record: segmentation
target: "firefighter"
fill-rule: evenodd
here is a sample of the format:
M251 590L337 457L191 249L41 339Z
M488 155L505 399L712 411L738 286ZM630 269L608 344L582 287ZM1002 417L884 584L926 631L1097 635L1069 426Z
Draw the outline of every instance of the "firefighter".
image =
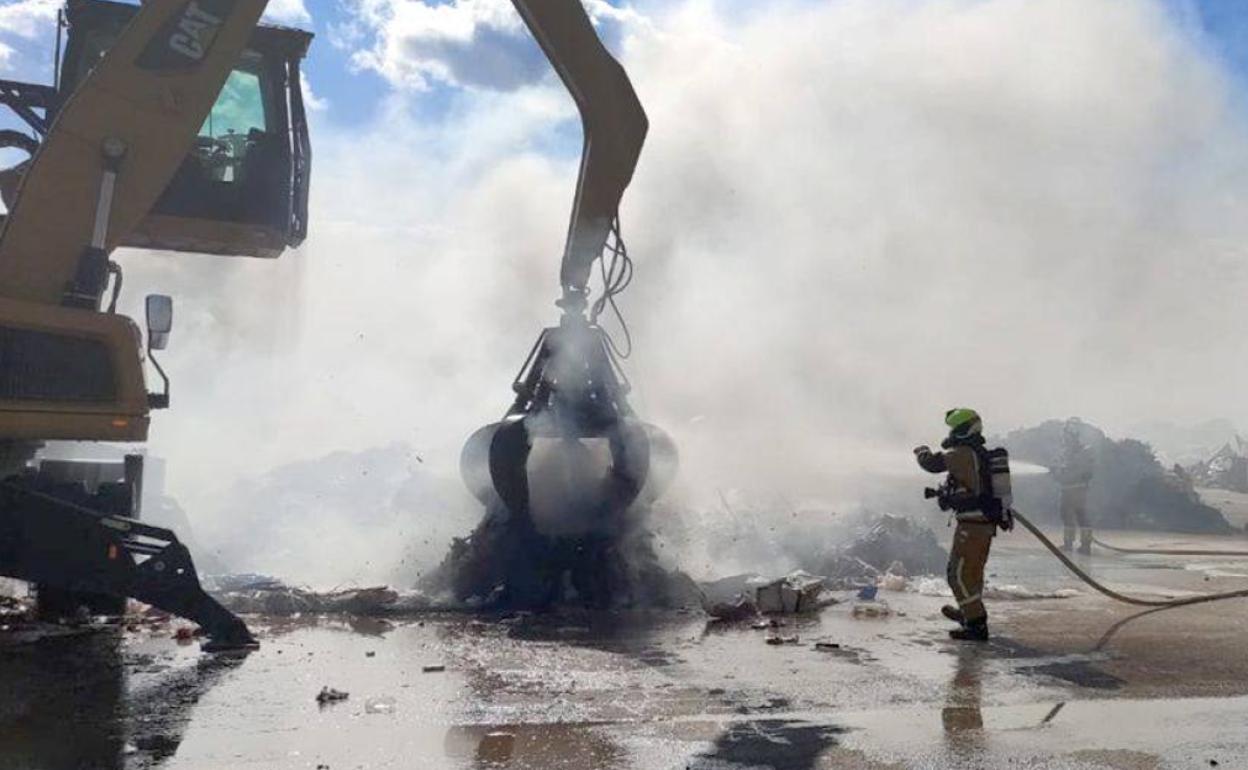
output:
M947 579L958 606L942 606L942 614L961 625L949 634L956 640L988 641L987 611L982 598L984 572L991 545L998 526L1009 528L1009 518L993 499L985 452L981 418L973 409L959 408L947 412L945 421L951 432L941 445L943 451L933 452L928 446L919 446L914 451L918 464L929 473L947 473L947 478L940 488L926 490L927 497L936 497L942 510L952 510L957 522L947 570Z
M1076 531L1078 527L1080 543L1077 552L1087 555L1091 553L1093 532L1087 514L1088 491L1093 475L1092 453L1079 437L1080 420L1072 417L1064 426L1063 451L1060 467L1053 472L1061 488L1060 501L1060 511L1064 526L1062 551L1069 552L1074 545Z

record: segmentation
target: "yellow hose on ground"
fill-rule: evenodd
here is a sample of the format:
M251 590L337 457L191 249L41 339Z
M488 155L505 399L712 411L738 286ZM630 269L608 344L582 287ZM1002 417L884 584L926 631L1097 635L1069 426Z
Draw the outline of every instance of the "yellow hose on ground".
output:
M1233 598L1248 597L1248 588L1236 591L1201 595L1179 599L1163 600L1142 599L1125 595L1111 589L1098 582L1078 566L1060 550L1057 546L1023 515L1014 510L1014 519L1020 523L1029 531L1071 571L1084 582L1094 589L1112 599L1128 604L1149 607L1177 607Z

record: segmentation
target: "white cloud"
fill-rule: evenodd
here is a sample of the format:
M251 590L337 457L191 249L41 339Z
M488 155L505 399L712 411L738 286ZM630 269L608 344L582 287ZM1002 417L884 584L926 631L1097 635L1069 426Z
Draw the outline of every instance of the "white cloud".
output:
M23 45L44 35L51 37L58 10L62 4L57 0L0 0L0 72L6 73L9 77L32 78L37 77L30 69L30 61L24 61L27 45ZM43 63L44 57L40 54L39 63Z
M534 83L547 75L549 68L537 45L532 41L509 0L453 0L447 3L422 2L418 0L352 0L353 21L333 31L335 43L352 51L352 60L357 67L375 71L396 87L422 91L434 80L462 86L504 90L510 90ZM642 19L633 11L616 8L601 0L593 0L587 5L591 16L606 36L615 37L625 24L636 24Z
M320 96L314 92L308 77L305 73L300 80L303 99L307 110L314 112L324 112L328 110L330 106L330 101L326 98Z
M59 0L8 0L0 4L0 34L29 39L50 28L49 23L55 19L62 4Z
M311 25L312 17L305 4L304 0L270 0L265 10L264 19L269 22L288 25Z

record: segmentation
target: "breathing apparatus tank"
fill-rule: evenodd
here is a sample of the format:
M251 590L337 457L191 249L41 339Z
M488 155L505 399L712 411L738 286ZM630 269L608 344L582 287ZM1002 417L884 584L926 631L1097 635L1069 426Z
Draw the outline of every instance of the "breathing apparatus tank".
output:
M1012 493L1012 486L1009 463L1009 454L1007 449L1003 447L998 447L984 452L988 466L987 473L990 484L989 494L999 503L1001 512L1010 510L1013 504Z

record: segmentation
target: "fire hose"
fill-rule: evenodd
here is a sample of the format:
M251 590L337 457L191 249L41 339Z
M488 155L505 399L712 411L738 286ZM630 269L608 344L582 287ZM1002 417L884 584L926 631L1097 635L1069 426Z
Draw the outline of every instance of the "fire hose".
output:
M1095 537L1091 540L1097 545L1111 551L1127 554L1141 554L1187 556L1213 556L1236 557L1248 557L1248 551L1222 550L1172 549L1131 549L1110 545Z
M1024 516L1015 510L1012 517L1020 523L1072 572L1093 589L1114 600L1128 604L1147 607L1176 607L1234 598L1248 597L1248 589L1219 593L1205 594L1178 599L1158 600L1143 599L1122 594L1098 582L1077 565L1067 556L1046 536ZM1152 554L1158 551L1147 551ZM1216 552L1201 552L1207 554Z

